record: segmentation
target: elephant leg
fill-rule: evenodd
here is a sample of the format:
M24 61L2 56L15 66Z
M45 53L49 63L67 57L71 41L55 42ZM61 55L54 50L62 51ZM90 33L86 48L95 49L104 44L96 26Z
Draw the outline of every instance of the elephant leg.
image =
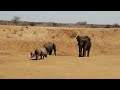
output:
M36 55L36 60L38 60L38 55Z
M86 44L84 48L83 53L84 55L82 56L86 57L86 52L87 50L88 51L88 44ZM87 53L87 57L88 56L88 52Z
M80 48L79 46L79 57L81 57Z
M46 47L47 55L49 55L49 49L47 48Z
M83 50L83 57L87 56L86 55L86 52L84 48Z
M56 49L54 49L54 54L56 57Z
M86 55L86 48L83 48L83 57L87 56Z
M49 55L52 55L52 50L50 50Z
M40 56L41 58L39 59L42 59L42 55Z
M53 42L53 48L51 49L54 49L54 54L56 57L56 46Z
M87 52L87 57L89 57L89 49Z
M51 55L51 52L49 52L49 55Z
M81 47L81 55L83 58L84 51L83 47L82 49Z
M87 57L89 57L89 55L90 49L88 49L87 53Z
M79 47L79 57L83 56L82 55L82 49L83 48Z

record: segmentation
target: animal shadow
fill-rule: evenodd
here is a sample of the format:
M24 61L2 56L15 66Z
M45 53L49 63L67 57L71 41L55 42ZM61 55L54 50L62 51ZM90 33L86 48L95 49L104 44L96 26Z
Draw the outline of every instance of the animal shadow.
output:
M38 60L34 59L31 58L30 60L37 60L35 61L39 60L43 60L41 59L36 59Z
M32 60L37 60L35 59L29 59Z

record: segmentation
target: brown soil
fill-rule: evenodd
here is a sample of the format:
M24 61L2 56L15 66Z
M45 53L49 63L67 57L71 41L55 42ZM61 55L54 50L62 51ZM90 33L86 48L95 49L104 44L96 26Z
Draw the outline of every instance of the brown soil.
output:
M28 28L26 28L22 26L13 26L1 25L0 28L0 78L52 78L82 78L120 78L120 48L120 29L118 28L111 28L107 29L103 28L70 28L46 27L28 26ZM51 42L55 42L57 46L57 56L51 55L53 56L49 56L43 60L31 60L30 56L30 52L37 48L41 47L44 43L49 41ZM87 35L91 38L92 44L90 55L90 57L78 57L78 48L76 39L71 37L72 33L73 33L76 32L80 35Z

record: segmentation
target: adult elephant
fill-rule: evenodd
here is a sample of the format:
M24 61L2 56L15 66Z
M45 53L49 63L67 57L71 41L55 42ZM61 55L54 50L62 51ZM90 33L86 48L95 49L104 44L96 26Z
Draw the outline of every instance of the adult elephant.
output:
M78 43L79 49L79 57L83 57L81 56L85 57L86 55L86 50L87 52L87 57L89 57L90 47L91 49L91 41L89 37L87 36L79 36L79 34L76 38ZM82 53L82 51L83 51L83 52Z
M56 57L56 44L51 42L47 42L49 43L46 43L42 46L46 48L48 54L51 55L52 55L52 51L54 50L54 54Z

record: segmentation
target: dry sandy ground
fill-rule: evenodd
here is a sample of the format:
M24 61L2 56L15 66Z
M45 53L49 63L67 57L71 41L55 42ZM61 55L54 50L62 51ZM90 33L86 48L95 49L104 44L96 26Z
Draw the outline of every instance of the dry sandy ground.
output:
M63 28L41 27L28 27L28 28L17 26L7 26L1 25L0 28L0 79L19 79L23 78L28 79L109 79L120 78L120 29L113 28L109 29L99 28L98 29L92 28L79 28L81 29L75 28ZM44 43L50 41L51 41L56 43L57 47L57 56L51 55L53 56L49 56L43 60L34 60L30 58L30 56L29 52L35 49L36 48L41 47ZM87 35L91 38L92 44L91 52L90 53L90 57L78 57L78 47L75 38L71 38L71 34L72 32L76 32L81 35Z
M0 56L0 78L3 79L17 79L39 79L103 79L120 78L120 56L112 55L105 56L105 55L96 56L92 56L88 58L81 58L73 56L49 56L43 60L31 60L29 57L29 55L18 55L11 57L9 55L3 56Z

